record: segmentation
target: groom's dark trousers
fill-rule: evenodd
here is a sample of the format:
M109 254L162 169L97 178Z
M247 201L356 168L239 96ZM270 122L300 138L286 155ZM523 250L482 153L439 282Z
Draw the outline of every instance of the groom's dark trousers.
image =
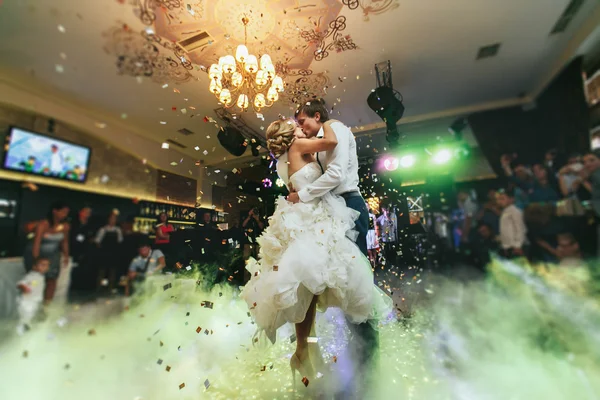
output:
M357 365L369 368L365 365L369 363L374 359L378 348L379 340L379 333L368 321L361 324L348 323L353 336L353 344ZM356 244L368 260L367 243L366 239L369 226L369 214L365 201L359 192L349 192L341 195L344 199L348 207L359 212L360 216L355 222L355 228L358 232ZM370 264L365 261L365 268L370 268Z

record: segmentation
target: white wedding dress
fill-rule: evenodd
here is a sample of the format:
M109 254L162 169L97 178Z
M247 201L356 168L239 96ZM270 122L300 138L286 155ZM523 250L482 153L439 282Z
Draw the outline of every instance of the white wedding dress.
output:
M359 213L347 207L342 197L330 193L309 203L291 204L282 197L277 198L275 212L269 219L269 225L257 240L260 247L259 260L250 259L246 267L251 274L251 279L243 289L241 296L247 303L260 333L264 332L271 342L275 342L277 329L287 323L298 323L303 321L313 296L318 295L318 310L323 311L329 307L340 307L352 323L362 323L368 321L374 323L387 316L392 309L392 299L375 286L370 263L353 241L358 232L352 230ZM278 161L278 174L289 188L291 184L295 190L301 190L321 176L321 170L316 162L309 163L288 178L287 169L287 154L283 154Z

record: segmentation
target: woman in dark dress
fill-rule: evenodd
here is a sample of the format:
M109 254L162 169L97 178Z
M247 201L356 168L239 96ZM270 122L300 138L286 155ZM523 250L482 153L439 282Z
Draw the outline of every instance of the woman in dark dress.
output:
M111 291L115 288L116 280L116 275L119 263L119 250L120 246L123 241L123 235L121 229L117 224L117 214L113 212L109 215L108 220L106 225L99 229L95 241L99 249L99 263L97 287L99 291L104 279L108 278L108 286Z

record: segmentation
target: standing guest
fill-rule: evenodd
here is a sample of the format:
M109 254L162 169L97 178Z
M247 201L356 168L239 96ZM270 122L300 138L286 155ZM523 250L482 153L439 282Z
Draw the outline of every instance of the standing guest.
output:
M71 278L69 290L69 297L70 301L77 300L87 300L92 296L95 288L95 278L96 274L94 270L93 255L93 247L95 232L89 221L93 210L89 206L85 206L79 210L77 218L72 222L70 240L70 249L73 261L73 268L71 271Z
M372 267L375 267L377 262L377 252L379 248L378 231L375 214L372 213L370 206L366 202L367 208L369 211L369 228L367 232L367 238L366 236L367 245L368 257L371 263Z
M582 185L586 186L587 182L582 177L582 171L584 168L580 155L576 154L569 155L569 157L566 165L561 168L558 173L559 179L559 186L562 196L567 197L577 195Z
M514 192L509 189L497 192L497 199L498 205L503 209L500 219L500 242L505 256L510 258L524 256L524 248L527 243L527 229L524 222L522 211L514 205Z
M62 257L62 268L68 267L69 261L69 237L70 227L68 223L64 222L68 215L70 210L66 204L61 202L56 202L51 207L45 220L38 221L35 225L35 234L33 240L28 243L26 247L24 257L25 267L27 271L31 271L35 260L41 257L47 258L50 262L50 266L45 276L44 303L49 304L53 299L56 289L58 278L61 268L61 255Z
M477 204L471 197L468 191L464 190L459 190L458 195L458 202L459 208L462 212L463 218L461 241L462 247L467 247L471 239L471 234L472 228L476 227L477 223L476 218L478 210Z
M555 149L550 149L545 153L543 165L547 170L549 174L553 175L551 176L556 176L558 172L558 168L557 161L558 151Z
M19 314L19 323L17 327L17 333L21 335L29 329L31 322L38 312L43 300L44 290L44 276L48 271L50 267L50 260L39 256L34 262L31 270L18 282L17 286L20 292L20 295L17 301Z
M541 164L535 164L533 167L533 171L535 179L535 183L533 189L529 194L529 198L530 202L557 202L560 198L554 184L554 179L551 178L548 168Z
M156 236L155 241L155 247L161 249L165 253L169 253L168 249L170 242L170 234L174 232L175 230L172 224L169 224L168 219L167 213L161 212L158 219L155 231Z
M386 262L389 265L394 265L395 261L395 256L394 245L397 241L397 221L394 223L394 213L392 207L382 207L382 215L377 218L377 223L379 227L379 231L381 232L381 239L383 243L383 249Z
M591 193L591 204L595 213L596 217L600 217L600 150L597 149L584 155L583 161L590 185ZM597 227L597 235L596 252L600 257L600 223Z
M535 184L531 170L522 162L518 159L516 154L504 154L501 158L500 162L511 187L513 187L515 198L515 206L516 206L523 211L529 202L529 194L533 189Z
M97 289L99 291L108 276L108 286L111 291L115 288L116 276L119 260L119 250L120 244L124 241L122 231L117 224L118 220L118 211L114 209L107 219L107 224L99 229L95 239L96 244L100 250L99 255L99 266L97 280Z
M142 282L148 276L159 272L166 266L165 257L161 250L152 248L150 244L146 242L141 242L138 248L138 255L131 262L129 267L128 278L129 283L126 290L126 295L129 296L131 292L131 287L134 282Z
M496 190L490 189L487 194L487 201L483 205L481 209L478 214L478 221L482 224L486 225L492 229L494 235L498 235L499 231L499 217L502 211L497 203L496 196Z
M242 224L242 228L246 238L244 246L244 259L247 259L251 256L255 258L258 258L259 249L256 240L260 235L264 228L264 222L261 220L259 211L257 207L253 207L249 212Z
M498 242L494 230L491 226L484 223L481 223L478 227L474 240L474 244L472 254L472 259L475 266L481 270L485 270L485 268L491 261L490 253L498 251Z

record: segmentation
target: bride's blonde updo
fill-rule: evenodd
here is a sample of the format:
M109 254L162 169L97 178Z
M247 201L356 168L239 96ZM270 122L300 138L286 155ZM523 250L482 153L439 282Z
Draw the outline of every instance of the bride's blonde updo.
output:
M286 152L290 147L295 139L294 132L296 128L295 122L290 119L285 120L279 120L270 124L266 132L268 150L272 153L275 158L278 158Z

